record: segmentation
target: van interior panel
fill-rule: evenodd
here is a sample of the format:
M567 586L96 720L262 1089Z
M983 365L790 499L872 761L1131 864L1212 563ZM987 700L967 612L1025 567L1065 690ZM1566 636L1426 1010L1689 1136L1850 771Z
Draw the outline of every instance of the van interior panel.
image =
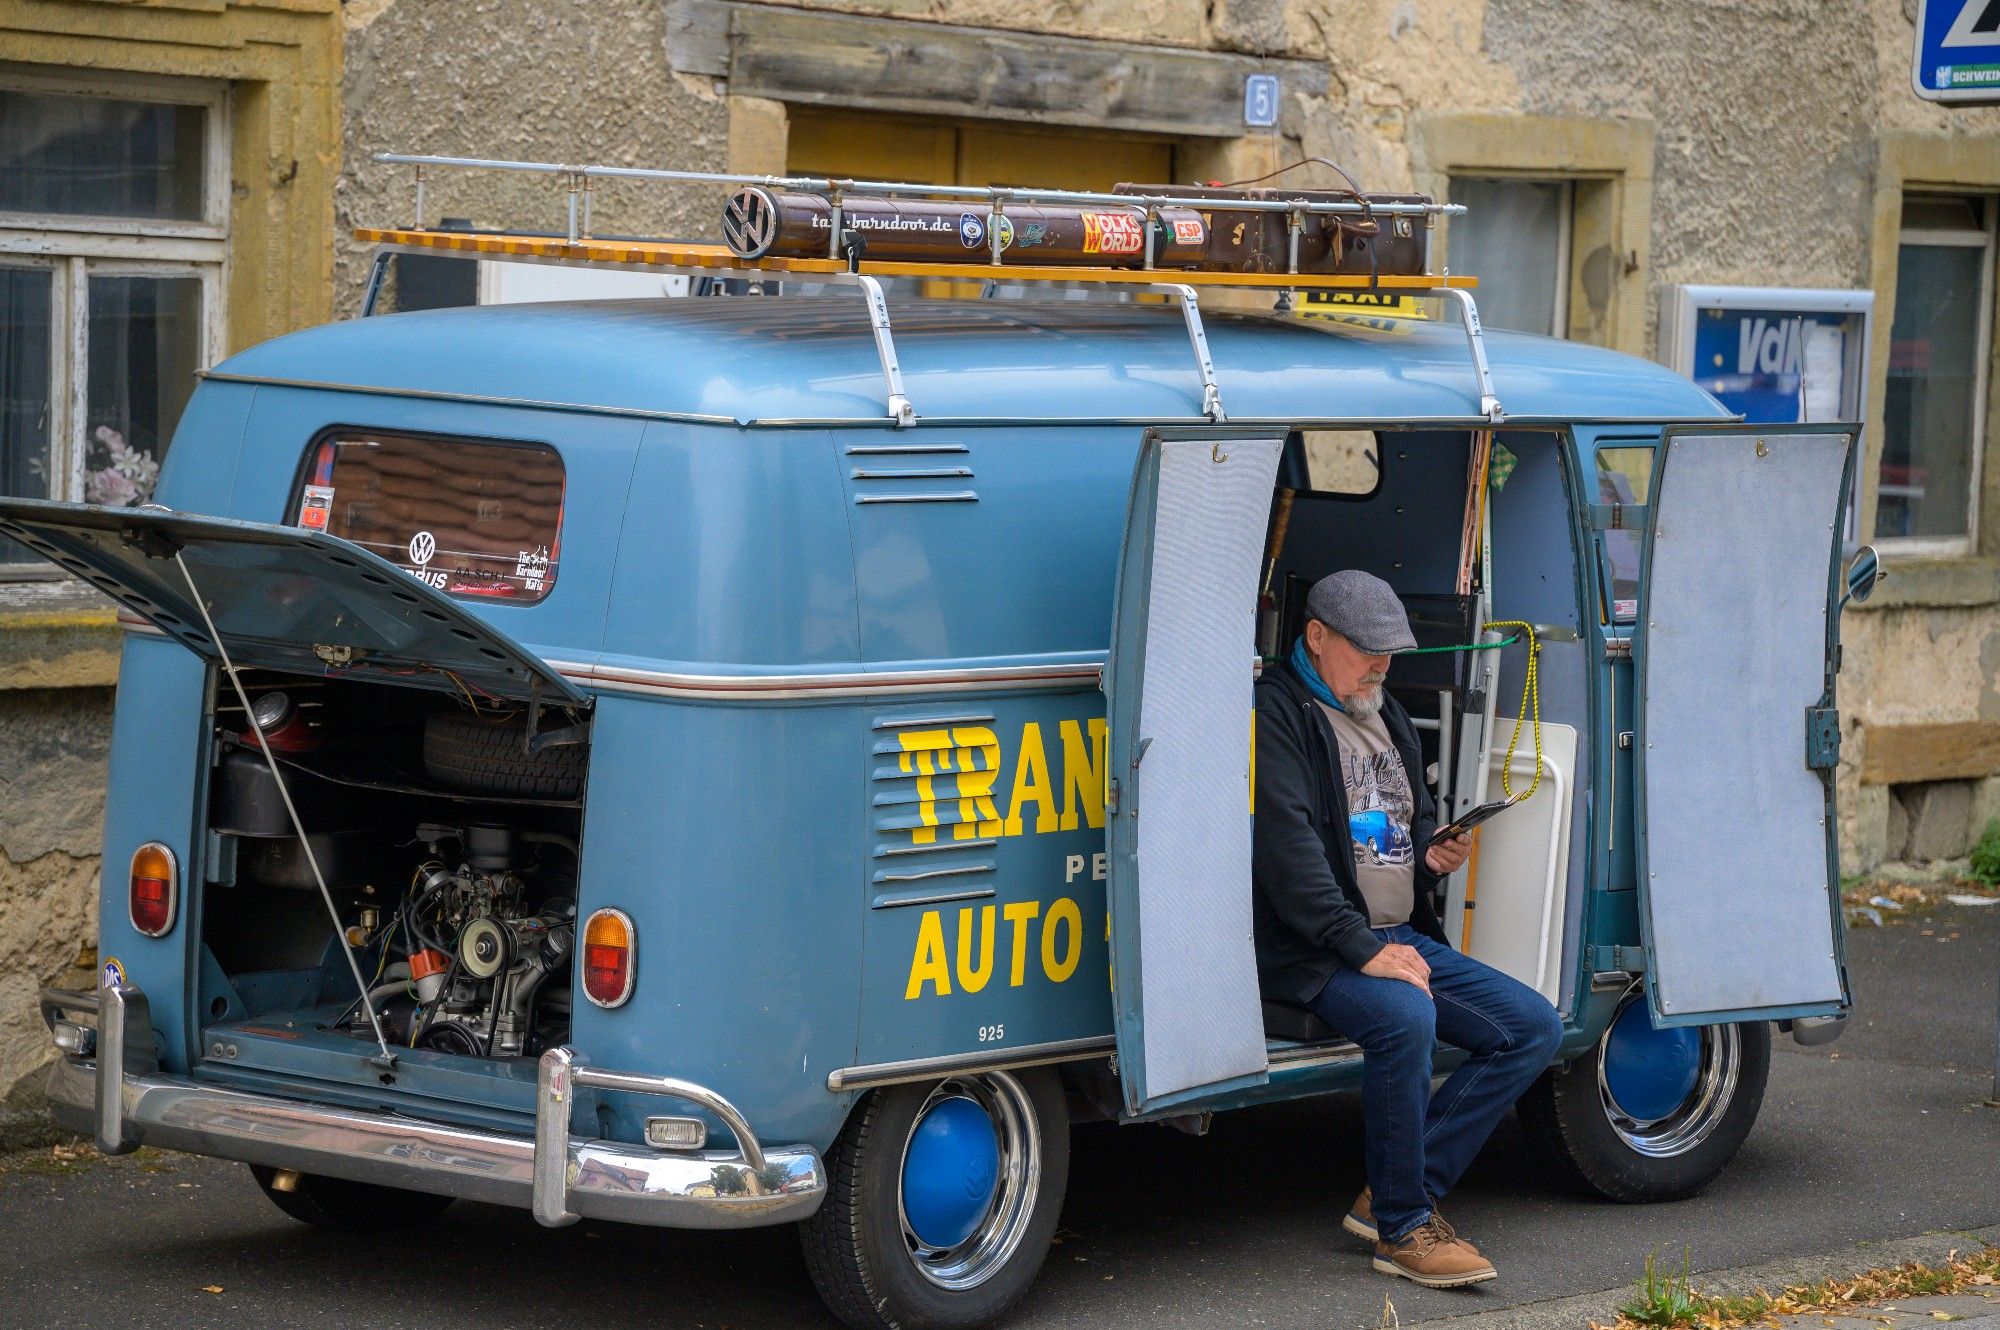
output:
M1578 730L1565 724L1544 722L1540 783L1532 797L1479 828L1475 907L1467 911L1466 952L1536 989L1559 1009L1563 1006L1561 948L1570 911L1567 891L1578 755ZM1511 783L1517 792L1530 788L1538 759L1533 744L1525 739L1511 759ZM1510 758L1498 743L1490 757L1491 790L1499 790L1499 770ZM1513 716L1495 718L1499 734L1511 733Z

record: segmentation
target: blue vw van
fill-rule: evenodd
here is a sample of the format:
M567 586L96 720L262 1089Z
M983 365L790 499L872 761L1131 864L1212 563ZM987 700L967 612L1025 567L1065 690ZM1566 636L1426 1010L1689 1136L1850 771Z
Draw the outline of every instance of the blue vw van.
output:
M1774 1029L1828 1039L1848 1012L1831 809L1841 548L1855 430L1739 426L1689 380L1579 344L1490 334L1490 392L1468 366L1464 328L1446 322L1211 314L1202 368L1171 304L897 299L892 314L903 410L884 411L882 330L868 303L833 294L504 306L383 315L303 331L243 352L202 376L147 508L0 500L0 531L117 600L126 629L111 755L98 990L45 992L55 1115L112 1153L148 1144L242 1161L287 1214L330 1229L448 1226L454 1198L522 1206L550 1226L587 1218L693 1229L794 1223L826 1303L852 1327L984 1325L1034 1280L1063 1205L1073 1121L1169 1122L1198 1132L1212 1112L1357 1087L1360 1053L1305 1011L1260 1003L1251 948L1252 679L1298 628L1305 586L1331 569L1364 567L1398 587L1429 653L1399 659L1390 681L1417 720L1443 806L1464 812L1504 785L1535 793L1481 830L1478 854L1437 903L1453 940L1545 993L1565 1019L1564 1059L1520 1105L1529 1133L1580 1186L1628 1202L1687 1195L1725 1167L1757 1117Z

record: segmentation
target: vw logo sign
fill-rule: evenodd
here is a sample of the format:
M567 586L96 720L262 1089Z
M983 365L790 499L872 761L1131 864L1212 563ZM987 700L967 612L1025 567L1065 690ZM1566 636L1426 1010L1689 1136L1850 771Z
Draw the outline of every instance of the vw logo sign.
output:
M408 552L412 562L420 567L429 563L435 555L436 548L434 536L429 531L420 531L413 536L409 543Z

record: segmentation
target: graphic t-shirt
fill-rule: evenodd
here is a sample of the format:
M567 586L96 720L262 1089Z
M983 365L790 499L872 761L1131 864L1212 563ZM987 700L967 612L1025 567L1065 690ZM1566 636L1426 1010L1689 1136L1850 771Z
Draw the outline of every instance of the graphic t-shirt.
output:
M1363 718L1321 702L1337 740L1348 809L1356 876L1374 928L1407 923L1413 913L1415 852L1411 834L1414 803L1406 770L1380 714Z

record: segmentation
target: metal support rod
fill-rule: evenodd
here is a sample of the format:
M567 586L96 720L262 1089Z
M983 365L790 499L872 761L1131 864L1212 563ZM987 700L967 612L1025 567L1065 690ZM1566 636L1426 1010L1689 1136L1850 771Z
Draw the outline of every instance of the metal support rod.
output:
M1482 328L1472 293L1462 288L1445 288L1436 293L1458 302L1471 353L1480 401L1480 414L1495 425L1505 422L1505 413L1496 395L1484 346Z
M842 192L837 183L829 182L829 188L825 195L830 206L830 217L829 258L837 261L842 258L842 241L843 219Z
M567 239L569 244L575 245L579 238L579 198L582 176L573 173L568 177L567 190Z
M1288 239L1288 259L1287 272L1295 275L1298 271L1300 242L1303 229L1303 214L1295 208L1288 213L1287 221Z
M593 228L593 198L594 192L590 176L583 177L582 214L581 236L585 239L590 239Z
M416 167L415 190L415 212L414 229L420 230L424 229L425 206L425 163L418 163Z
M992 264L999 266L1002 262L1002 228L1004 213L1004 199L996 196L992 201L989 211L988 228L988 237Z
M1157 209L1148 207L1144 221L1144 245L1143 268L1151 271L1156 265L1156 230L1158 219Z
M327 910L332 926L356 985L362 1008L366 1011L385 1066L394 1066L395 1057L388 1047L381 1023L353 950L310 841L284 779L231 658L178 547L173 553L209 637L214 643L225 672L254 733Z
M373 315L383 287L392 253L387 246L377 247L373 255L360 309L360 318Z
M914 411L905 391L885 299L879 281L870 275L849 273L844 279L858 287L867 305L870 323L886 383L888 414L899 428L913 427L915 423Z
M1135 208L1162 207L1215 209L1219 203L1213 198L1028 188L936 185L910 182L841 180L819 177L683 171L388 153L377 153L373 159L381 163L558 174L577 172L592 178L642 179L693 183L761 185L829 196L836 192L869 195L920 196L987 201L1003 196L1010 201L1073 203ZM1357 203L1345 201L1309 202L1302 200L1229 199L1227 206L1232 211L1300 212L1312 215L1371 216L1457 216L1466 212L1464 205L1443 203Z
M1226 419L1198 301L1198 294L1192 286L1181 284L1161 284L1147 288L1173 296L1179 305L1196 358L1202 384L1202 412L1210 421L1219 423Z

